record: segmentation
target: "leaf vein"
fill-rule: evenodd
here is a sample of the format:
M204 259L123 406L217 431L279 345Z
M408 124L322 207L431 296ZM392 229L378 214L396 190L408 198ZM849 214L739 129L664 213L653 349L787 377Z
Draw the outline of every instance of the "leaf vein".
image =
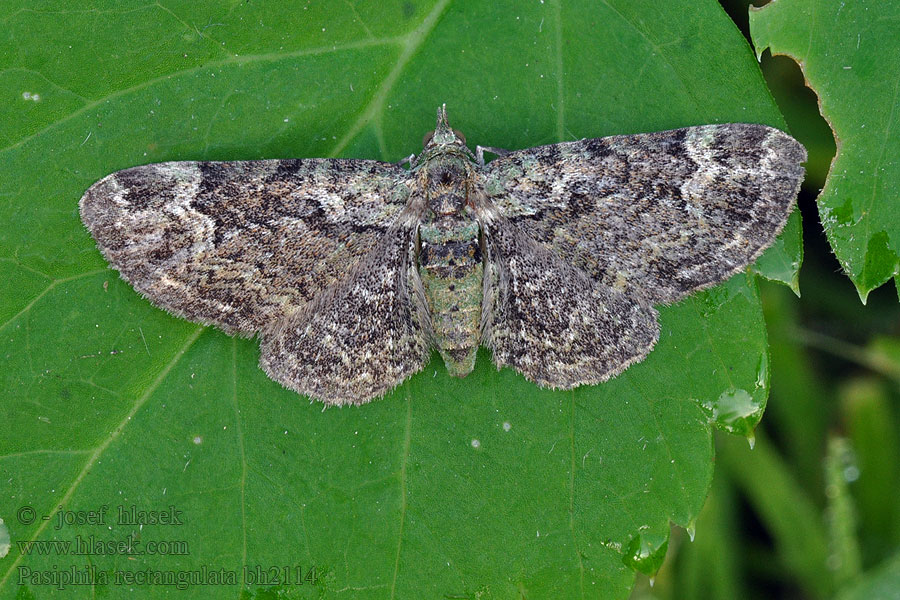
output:
M421 25L407 35L404 39L403 49L390 73L384 79L380 87L376 90L368 104L363 110L358 118L350 127L347 132L337 143L328 155L332 157L337 156L363 128L369 122L375 123L376 129L380 129L380 120L386 100L388 94L411 59L425 41L438 22L439 18L449 4L451 0L440 0L431 11L423 20Z
M190 335L182 346L173 356L169 363L165 365L157 376L140 397L136 400L131 409L101 444L97 446L88 458L83 468L63 495L53 506L63 507L68 503L80 485L96 464L105 451L122 433L133 418L168 375L172 369L196 341L205 329L204 325L200 326ZM21 553L10 565L0 581L0 590L4 587L11 574L15 571L25 555ZM29 541L35 541L49 524L51 520L43 520Z
M402 545L407 504L407 467L410 453L411 435L411 425L412 419L411 410L412 402L408 384L406 384L406 397L407 409L403 453L401 462L400 481L400 520L397 547L392 581L390 599L396 598L396 587L400 564L401 551Z
M167 73L105 95L50 123L39 130L11 144L0 149L0 154L19 148L29 141L42 135L58 126L91 110L109 101L146 88L160 82L228 65L239 65L257 62L273 61L308 56L314 56L364 48L402 43L403 37L399 38L386 38L349 42L345 44L305 49L290 52L237 56L230 56L221 60L208 62L192 67Z

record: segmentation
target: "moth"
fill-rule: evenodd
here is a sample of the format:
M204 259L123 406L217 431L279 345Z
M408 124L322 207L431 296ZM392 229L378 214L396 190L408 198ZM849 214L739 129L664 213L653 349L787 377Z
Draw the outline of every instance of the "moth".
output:
M660 336L655 305L673 303L693 292L717 284L745 268L768 247L783 228L803 178L806 151L800 143L778 129L756 124L721 124L557 143L512 152L479 146L473 154L461 133L451 128L443 105L420 153L398 163L341 159L300 159L227 162L171 162L135 167L108 175L88 189L80 203L81 216L108 262L150 302L183 318L219 327L230 334L261 337L261 369L286 387L329 404L360 404L383 395L426 365L435 347L454 377L471 373L479 346L489 347L497 368L509 366L540 386L564 389L606 381L646 356ZM485 164L485 150L498 156Z

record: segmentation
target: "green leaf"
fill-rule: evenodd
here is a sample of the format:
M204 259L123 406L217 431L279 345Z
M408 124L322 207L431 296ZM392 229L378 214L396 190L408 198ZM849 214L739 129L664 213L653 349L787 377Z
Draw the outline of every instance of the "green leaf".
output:
M122 589L140 589L146 598L166 595L182 576L195 598L245 591L250 597L459 598L578 597L625 598L638 571L654 571L664 555L670 522L686 526L696 519L712 473L712 425L749 434L761 416L768 390L765 336L755 279L744 275L661 311L662 339L647 360L609 383L562 393L539 389L509 370L496 371L483 351L473 375L451 380L439 359L387 397L362 407L322 410L268 379L257 367L258 345L185 322L154 308L109 270L79 220L76 201L93 181L119 168L156 161L336 155L397 160L417 149L441 102L471 143L516 148L567 139L733 120L783 125L745 40L715 3L679 1L662 13L656 3L622 0L601 4L437 2L306 4L287 10L263 3L161 2L152 4L98 3L72 10L67 3L7 4L2 17L0 133L0 265L11 284L0 291L2 415L0 431L0 516L8 526L13 547L0 564L0 598L47 595L67 573L86 573L98 587L63 585L71 595L117 597ZM137 538L139 551L161 540L182 553L125 555L108 550L74 557L54 548L26 553L18 542L90 540L103 543ZM795 218L776 252L791 279L799 263L799 221ZM119 523L115 516L132 508L180 515L181 525ZM106 509L104 525L79 522ZM37 518L19 518L27 505Z
M803 252L801 233L800 212L795 210L790 216L784 232L775 242L772 247L765 251L753 267L753 271L769 279L787 285L799 298L800 294L799 279L799 270L802 262Z
M897 600L900 596L900 555L896 555L872 571L863 575L855 584L843 591L837 596L838 600Z
M789 467L775 451L771 443L763 436L752 452L734 440L723 440L719 447L719 462L747 499L754 512L765 525L774 546L777 564L784 565L803 589L806 596L813 598L830 597L833 591L833 579L823 576L823 568L829 555L828 540L819 508L794 477Z
M900 486L900 471L895 467L900 461L900 438L897 431L893 399L888 382L869 374L845 382L838 390L844 422L855 456L855 463L849 466L851 476L860 475L852 484L859 524L858 532L864 564L870 564L894 552L900 545L900 504L884 500L894 497Z
M825 477L827 505L825 513L826 515L830 554L828 558L828 564L835 582L835 587L839 588L851 581L860 574L862 561L857 534L858 525L855 505L850 493L849 483L857 480L859 472L852 446L847 439L836 436L829 436L825 462Z
M835 254L864 302L869 292L900 273L900 204L896 191L900 182L900 163L895 159L900 153L900 63L896 60L900 47L896 24L900 16L900 6L891 2L821 2L817 0L791 0L771 3L750 13L751 32L759 54L768 47L773 53L789 55L799 62L809 85L818 92L822 114L829 122L837 140L837 153L827 180L818 200L821 219Z

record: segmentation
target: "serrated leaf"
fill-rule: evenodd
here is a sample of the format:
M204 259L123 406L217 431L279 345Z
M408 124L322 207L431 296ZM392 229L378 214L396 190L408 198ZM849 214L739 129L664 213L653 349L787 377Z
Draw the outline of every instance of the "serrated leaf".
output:
M751 33L759 53L768 48L774 53L789 55L799 62L809 85L818 93L822 113L831 126L837 141L837 153L818 201L821 220L836 256L864 302L869 292L900 273L900 201L896 190L900 181L900 107L900 64L896 59L900 50L897 22L900 17L900 6L891 2L820 2L816 0L783 0L750 12Z
M744 275L661 311L662 338L648 359L607 384L562 393L539 389L511 371L496 372L484 351L472 376L452 380L438 359L388 397L359 408L323 410L272 382L257 368L258 344L200 328L156 310L108 269L77 217L77 198L97 178L124 167L156 161L338 155L396 160L418 149L440 103L447 102L452 124L474 143L517 148L566 139L662 129L709 122L752 121L784 126L746 44L715 2L676 2L662 16L656 3L623 1L601 4L439 2L308 4L285 10L261 3L164 2L150 5L96 4L73 11L65 2L6 6L0 56L6 100L0 107L0 208L5 226L0 236L0 263L15 284L0 291L3 407L0 432L0 511L14 545L0 564L0 599L50 591L39 575L85 566L84 556L24 553L18 542L88 539L185 542L187 553L160 555L91 554L89 566L117 581L67 588L68 595L118 595L129 572L220 576L219 585L189 584L192 598L244 592L251 597L626 597L643 556L658 560L672 521L685 526L697 516L712 472L711 410L724 395L753 405L736 430L753 431L768 393L765 335L754 278ZM122 509L180 512L184 525L131 525L112 518ZM106 525L55 524L57 506L76 515L109 507ZM166 595L171 588L145 581L127 586L150 598ZM799 244L792 243L781 263L799 263ZM37 520L15 519L22 506L33 507ZM299 581L295 571L316 573L315 583Z

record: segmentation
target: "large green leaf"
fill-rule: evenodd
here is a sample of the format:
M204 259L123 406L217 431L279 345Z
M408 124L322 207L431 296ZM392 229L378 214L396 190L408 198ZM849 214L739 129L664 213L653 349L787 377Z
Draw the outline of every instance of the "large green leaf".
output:
M257 368L258 344L198 327L156 310L109 270L78 219L77 199L95 179L125 166L167 160L343 155L396 160L417 149L441 102L471 143L516 148L567 139L724 121L753 121L783 126L748 46L715 2L635 2L631 0L563 5L559 2L364 2L284 7L265 3L162 2L152 3L7 3L1 16L0 77L6 95L0 113L0 268L7 285L1 290L0 516L8 527L13 548L0 562L0 598L46 596L67 573L90 568L111 578L106 586L66 586L69 594L117 596L123 588L163 596L172 586L122 578L236 573L236 584L193 585L191 597L221 597L224 589L255 595L278 591L297 597L626 597L636 569L652 573L664 557L670 522L689 527L704 501L712 470L712 425L749 435L762 414L768 383L764 330L754 278L747 274L661 311L662 336L651 357L607 384L562 393L539 389L509 370L496 372L483 352L472 376L451 380L439 360L386 398L362 407L322 410L271 381ZM185 541L188 552L167 555L99 553L70 557L59 548L25 551L19 542L88 539L99 541L139 536L139 551L155 540ZM761 268L768 275L791 282L800 263L797 217ZM180 510L182 525L128 525L115 522L119 505L144 510ZM109 506L105 525L56 525L56 511L96 511ZM297 581L295 566L319 575L315 586ZM242 579L242 567L270 578ZM290 565L291 582L272 579Z
M822 114L830 123L837 141L837 152L818 202L821 220L835 254L864 302L869 292L900 273L900 201L897 191L900 180L900 68L900 28L900 3L879 1L825 2L818 0L782 0L750 12L751 33L759 53L769 47L773 53L790 55L798 61L810 86L818 93Z

